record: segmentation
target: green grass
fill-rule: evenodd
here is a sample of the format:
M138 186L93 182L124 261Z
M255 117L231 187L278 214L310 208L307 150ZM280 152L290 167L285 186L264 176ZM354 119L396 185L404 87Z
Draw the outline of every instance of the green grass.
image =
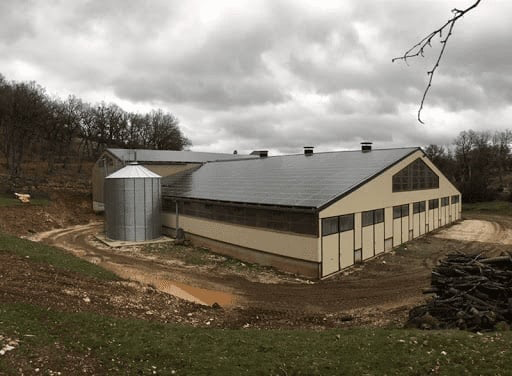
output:
M0 194L0 207L26 206L31 206L29 205L35 206L46 206L51 202L47 199L43 198L32 198L30 202L31 203L23 203L21 202L12 195Z
M106 280L118 280L119 278L113 273L98 266L76 257L69 253L63 250L43 244L0 233L0 252L8 252L23 257L31 261L49 264L58 269L75 272L85 276Z
M490 202L467 203L463 204L462 207L463 212L469 212L488 213L504 215L512 215L512 202L506 201L488 201Z
M128 375L151 374L155 368L158 374L197 375L400 375L423 375L432 374L453 375L476 374L483 375L510 374L512 369L511 349L512 331L480 335L459 331L425 331L394 329L360 329L315 331L299 330L241 330L203 329L137 320L119 319L89 313L62 313L19 304L2 304L0 308L0 320L3 334L22 339L20 347L7 355L18 357L13 360L34 359L42 350L51 352L53 370L58 371L59 361L65 362L64 353L87 354L100 369L95 371L102 374L117 374ZM11 372L10 365L0 363L0 371Z

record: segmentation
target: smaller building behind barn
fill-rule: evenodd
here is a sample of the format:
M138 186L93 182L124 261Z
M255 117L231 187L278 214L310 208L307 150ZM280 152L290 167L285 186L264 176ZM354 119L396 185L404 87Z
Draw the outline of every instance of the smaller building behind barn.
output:
M288 271L315 278L327 277L360 261L366 260L412 239L459 219L461 215L461 195L453 184L437 169L420 148L403 148L372 150L371 144L365 144L361 150L323 153L313 153L313 147L306 148L304 154L211 162L194 169L182 168L178 173L162 179L163 230L172 235L176 229L181 227L189 238L214 250L246 261L269 265Z
M182 171L197 168L203 164L212 161L253 159L260 157L257 155L248 155L183 151L157 150L133 149L125 149L109 148L103 152L93 167L92 174L92 188L93 200L92 205L95 212L104 212L104 185L105 177L122 168L131 162L137 162L151 171L163 177L172 175Z

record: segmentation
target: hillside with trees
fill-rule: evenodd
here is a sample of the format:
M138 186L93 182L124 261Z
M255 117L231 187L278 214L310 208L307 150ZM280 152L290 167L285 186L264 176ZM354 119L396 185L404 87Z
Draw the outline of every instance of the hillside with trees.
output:
M144 114L127 112L114 103L101 102L94 104L88 103L75 96L70 96L65 100L48 95L45 89L34 82L25 82L7 81L0 73L0 156L5 158L5 168L10 182L16 182L24 177L23 162L43 162L47 173L51 174L55 169L57 163L63 169L71 162L77 167L79 173L85 161L93 162L106 147L182 150L191 143L183 134L179 127L179 120L172 114L159 109Z

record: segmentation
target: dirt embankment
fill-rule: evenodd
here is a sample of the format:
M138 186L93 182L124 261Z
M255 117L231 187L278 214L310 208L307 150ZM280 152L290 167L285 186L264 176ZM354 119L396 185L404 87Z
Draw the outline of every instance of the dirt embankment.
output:
M86 192L70 189L62 190L52 190L47 193L49 199L47 204L41 205L26 204L17 206L4 206L0 207L0 232L8 233L19 236L26 236L45 231L58 228L62 228L74 225L83 224L96 220L101 219L101 217L94 214L91 209L91 200L90 195Z

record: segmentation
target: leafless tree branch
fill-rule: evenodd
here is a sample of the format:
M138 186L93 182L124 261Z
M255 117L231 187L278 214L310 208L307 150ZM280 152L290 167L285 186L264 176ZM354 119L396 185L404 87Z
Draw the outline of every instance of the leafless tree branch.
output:
M393 58L392 61L402 60L407 63L407 58L424 57L425 47L432 47L432 41L435 36L439 36L442 46L437 59L432 69L427 72L429 79L422 98L417 115L418 120L421 124L425 124L421 119L421 114L427 94L432 86L432 81L434 74L439 66L439 64L443 55L448 41L452 33L455 23L464 15L478 6L481 0L477 0L472 5L463 10L455 8L451 10L453 15L446 23L436 30L430 33L408 50L401 56ZM443 33L448 30L446 36L443 40Z

